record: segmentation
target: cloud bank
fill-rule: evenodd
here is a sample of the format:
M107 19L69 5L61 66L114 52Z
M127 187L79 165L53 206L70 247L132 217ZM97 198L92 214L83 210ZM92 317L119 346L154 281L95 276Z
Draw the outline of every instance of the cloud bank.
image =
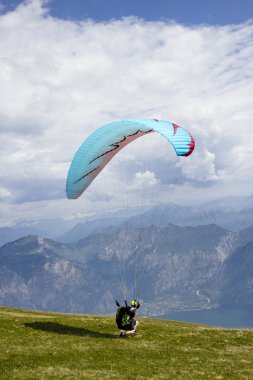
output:
M155 187L156 201L181 200L187 202L224 195L246 195L252 193L253 173L252 169L253 153L252 145L253 135L253 22L238 25L189 27L169 22L147 22L133 17L101 23L88 20L80 22L61 20L50 16L45 2L34 0L23 3L10 13L0 15L0 135L1 141L0 180L1 224L10 223L23 218L45 218L57 216L68 217L82 209L86 214L97 210L119 208L125 198L131 206L140 198L137 193L141 186L147 203ZM87 195L74 202L65 199L65 181L70 163L76 150L83 140L96 128L110 121L125 118L158 118L173 121L191 131L197 141L194 153L186 159L177 158L168 144L159 136L145 136L123 150L110 164L87 191Z

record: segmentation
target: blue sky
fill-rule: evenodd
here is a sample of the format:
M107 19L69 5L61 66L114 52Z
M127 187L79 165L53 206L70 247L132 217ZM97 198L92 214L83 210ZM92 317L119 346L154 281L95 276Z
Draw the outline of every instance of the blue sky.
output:
M133 15L148 20L174 20L177 22L187 24L199 24L222 25L234 23L240 23L253 18L253 0L170 0L77 0L52 0L48 2L51 16L67 19L82 20L85 18L91 18L97 21L109 20L113 18L117 19ZM23 1L20 0L1 0L1 3L5 5L7 11L14 8Z
M145 194L143 202L153 201L152 194L158 195L156 202L183 202L188 204L230 196L248 196L252 194L253 173L252 169L253 155L253 26L251 1L123 1L76 1L50 1L32 0L23 2L1 0L0 32L0 225L7 225L23 219L32 220L60 217L71 218L105 209L117 209L122 207L122 200L126 198L133 207L137 205L140 194ZM152 134L152 139L144 138L123 149L94 181L85 194L75 202L67 201L65 193L65 183L70 163L75 152L84 139L98 127L111 121L128 118L151 118L169 120L189 130L197 141L193 154L184 160L176 157L165 142Z

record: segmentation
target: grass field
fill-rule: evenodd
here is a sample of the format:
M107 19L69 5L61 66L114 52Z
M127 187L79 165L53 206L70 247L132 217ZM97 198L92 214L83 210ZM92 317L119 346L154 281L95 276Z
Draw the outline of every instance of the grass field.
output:
M140 319L140 335L126 338L118 338L118 332L113 317L88 316L38 312L0 307L0 339L1 343L0 360L0 379L132 379L136 380L143 379L227 379L232 380L253 379L253 331L241 330L228 330L178 322L147 319Z

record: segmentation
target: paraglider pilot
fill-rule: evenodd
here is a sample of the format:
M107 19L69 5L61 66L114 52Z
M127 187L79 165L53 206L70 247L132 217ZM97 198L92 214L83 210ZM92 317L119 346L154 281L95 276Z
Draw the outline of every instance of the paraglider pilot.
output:
M138 303L135 299L131 301L130 306L128 306L126 299L125 302L125 306L121 306L117 300L115 300L116 304L118 307L116 314L116 322L119 329L122 330L119 335L119 337L122 337L126 335L133 335L137 334L137 329L139 322L134 319L136 312L136 311L140 306L139 301Z

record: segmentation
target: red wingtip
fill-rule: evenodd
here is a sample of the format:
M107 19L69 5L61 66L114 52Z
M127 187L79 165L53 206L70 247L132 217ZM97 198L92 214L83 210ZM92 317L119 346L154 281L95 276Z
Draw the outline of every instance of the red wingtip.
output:
M195 147L195 142L192 135L189 133L191 138L191 140L189 144L189 150L185 155L185 156L189 156L193 151Z

